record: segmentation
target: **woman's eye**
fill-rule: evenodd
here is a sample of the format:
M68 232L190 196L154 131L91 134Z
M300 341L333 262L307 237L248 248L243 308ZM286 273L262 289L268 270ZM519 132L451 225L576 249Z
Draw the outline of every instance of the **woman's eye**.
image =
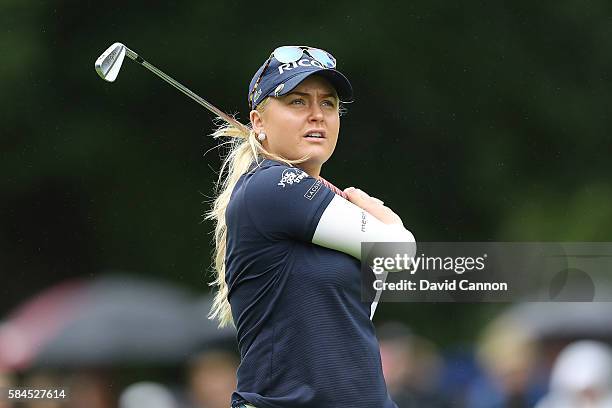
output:
M322 103L327 106L331 107L335 107L335 102L334 102L331 100L324 100Z
M299 99L295 99L290 102L292 104L296 104L298 105L303 104L305 103L303 99L297 98Z

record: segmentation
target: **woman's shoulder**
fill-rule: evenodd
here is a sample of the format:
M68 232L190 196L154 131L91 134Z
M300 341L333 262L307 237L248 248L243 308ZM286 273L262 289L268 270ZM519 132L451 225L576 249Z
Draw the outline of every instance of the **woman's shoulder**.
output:
M262 189L267 190L279 187L286 187L298 184L309 177L307 173L297 167L293 167L285 163L269 159L266 159L253 165L250 170L245 176L245 184L250 187L246 190L253 190L253 186L258 190Z
M259 174L264 172L266 173L288 169L293 169L295 168L283 162L275 160L269 159L263 159L257 162L253 162L247 174Z
M306 193L314 188L312 195L319 189L316 181L300 168L294 167L278 161L266 159L252 165L246 173L242 175L235 188L232 197L235 205L241 208L246 206L251 210L255 208L264 209L268 212L281 209L285 206L295 202L301 197L313 198Z
M258 196L269 194L270 187L278 183L277 179L281 179L284 171L291 168L284 163L268 159L264 159L257 162L253 162L247 171L241 175L233 190L231 198L234 205L244 202L252 203Z
M265 159L251 165L249 169L240 177L233 190L227 211L231 218L241 213L263 213L278 216L285 211L287 206L299 192L300 197L304 192L297 191L302 189L308 174L300 169L275 160Z

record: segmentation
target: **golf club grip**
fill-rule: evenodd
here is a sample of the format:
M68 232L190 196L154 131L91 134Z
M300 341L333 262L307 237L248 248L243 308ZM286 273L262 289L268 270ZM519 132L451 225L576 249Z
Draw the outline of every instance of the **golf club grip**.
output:
M348 200L348 196L341 190L337 187L325 179L319 176L319 180L333 192Z

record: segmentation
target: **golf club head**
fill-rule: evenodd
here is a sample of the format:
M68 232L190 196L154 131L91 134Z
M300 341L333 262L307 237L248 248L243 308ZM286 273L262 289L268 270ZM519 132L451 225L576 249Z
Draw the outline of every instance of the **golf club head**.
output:
M118 42L113 44L105 51L100 56L95 63L95 67L96 71L101 78L109 82L114 82L117 77L126 53L126 46Z

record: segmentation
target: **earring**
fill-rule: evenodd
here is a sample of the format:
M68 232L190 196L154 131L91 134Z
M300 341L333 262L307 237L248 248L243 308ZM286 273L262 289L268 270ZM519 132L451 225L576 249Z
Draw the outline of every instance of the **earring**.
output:
M257 137L259 141L262 141L266 139L266 134L264 132L260 132L262 133L259 133Z

